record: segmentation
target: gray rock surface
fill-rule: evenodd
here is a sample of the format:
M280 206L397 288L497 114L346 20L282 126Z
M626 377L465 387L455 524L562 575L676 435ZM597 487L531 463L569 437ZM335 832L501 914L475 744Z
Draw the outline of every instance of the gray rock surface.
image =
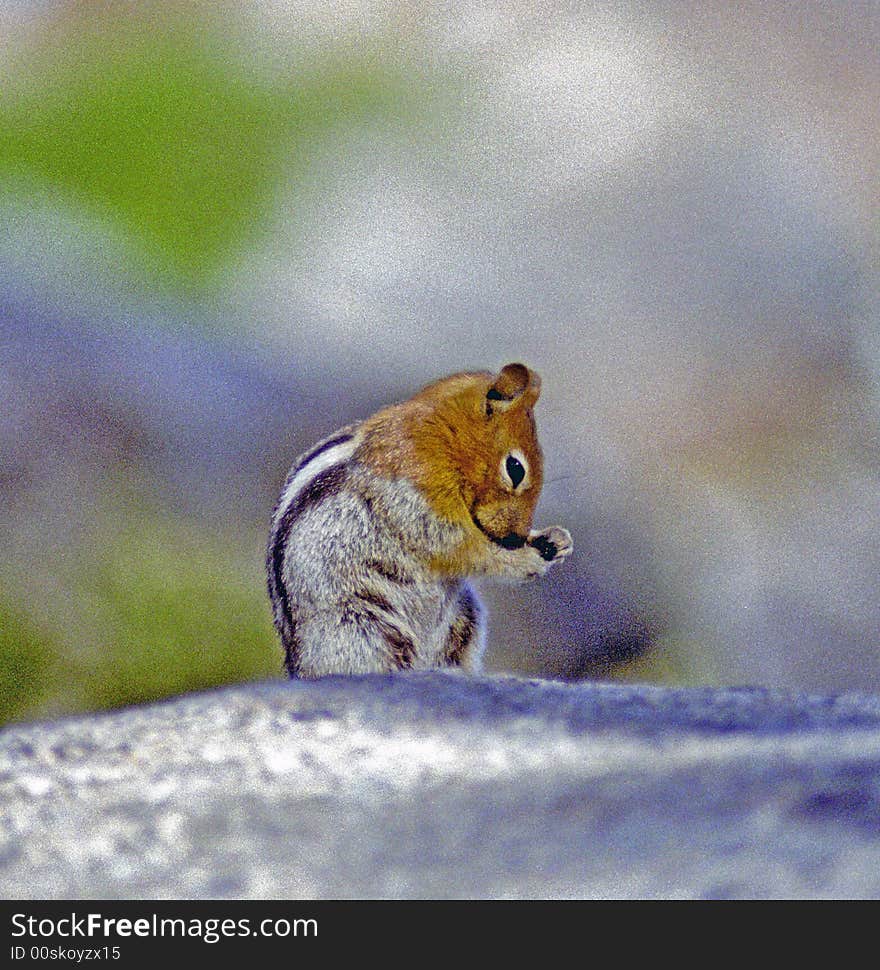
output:
M880 896L880 696L816 697L753 689L667 689L425 674L245 685L106 714L8 727L0 734L0 882L7 897L869 897Z

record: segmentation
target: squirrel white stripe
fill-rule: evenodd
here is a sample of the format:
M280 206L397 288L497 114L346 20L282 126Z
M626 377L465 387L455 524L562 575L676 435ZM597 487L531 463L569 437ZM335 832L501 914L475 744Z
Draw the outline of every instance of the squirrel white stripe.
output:
M353 438L318 454L299 469L285 488L275 514L275 520L279 521L299 492L324 470L347 461L353 454L357 446L357 441Z

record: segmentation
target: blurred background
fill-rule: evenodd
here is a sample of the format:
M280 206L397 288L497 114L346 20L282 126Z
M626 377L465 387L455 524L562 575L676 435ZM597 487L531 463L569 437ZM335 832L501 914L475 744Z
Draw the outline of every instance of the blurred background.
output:
M544 376L538 420L548 466L538 525L565 524L575 537L575 556L537 585L483 587L491 613L487 669L562 678L619 678L678 684L753 684L821 691L880 689L880 4L867 3L405 2L358 0L148 3L85 0L5 0L0 18L0 720L128 704L209 685L282 674L262 573L269 516L291 459L318 437L449 372L524 360Z

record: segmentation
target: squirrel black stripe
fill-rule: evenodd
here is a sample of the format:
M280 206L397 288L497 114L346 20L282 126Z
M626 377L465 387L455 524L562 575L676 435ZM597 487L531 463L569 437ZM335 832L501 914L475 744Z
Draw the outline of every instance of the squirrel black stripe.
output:
M416 652L414 643L410 638L382 616L370 609L365 609L364 613L379 631L389 648L392 662L398 671L412 668Z
M331 449L349 442L353 440L354 434L348 431L344 431L318 443L314 447L298 458L288 472L281 495L273 511L273 517L278 515L288 488L296 476L305 469L307 465Z
M397 629L391 626L380 625L380 629L391 650L392 660L398 669L411 669L415 658L415 647L412 641Z
M290 630L289 637L283 639L283 644L285 652L284 665L290 678L295 678L299 676L300 668L300 654L299 656L300 645L296 635L295 626L295 622Z
M391 603L382 595L372 590L362 589L356 593L357 597L367 603L387 613L394 615L395 611Z
M293 523L307 510L339 492L343 487L347 473L344 464L337 464L323 470L297 493L285 510L272 533L268 554L270 583L270 596L280 602L283 620L293 629L294 623L291 606L282 574L287 543Z
M479 618L479 611L473 596L469 591L465 591L459 599L460 612L453 622L448 633L444 653L448 663L453 666L460 666L467 648L478 626Z
M295 464L288 477L288 481L292 480L294 476L300 472L309 463L330 449L339 445L344 444L352 440L353 434L347 433L334 436L318 444L309 451Z

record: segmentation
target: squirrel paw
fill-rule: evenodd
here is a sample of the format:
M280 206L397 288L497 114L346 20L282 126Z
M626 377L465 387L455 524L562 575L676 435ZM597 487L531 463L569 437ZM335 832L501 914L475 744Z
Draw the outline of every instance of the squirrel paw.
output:
M553 564L562 561L570 555L573 549L571 534L566 529L559 527L552 527L540 532L532 532L523 550L524 556L519 562L522 571L518 574L527 580L544 575Z
M547 529L540 533L534 532L530 534L528 544L538 552L543 560L550 564L560 562L569 556L573 550L573 542L570 533L562 527L555 526Z

